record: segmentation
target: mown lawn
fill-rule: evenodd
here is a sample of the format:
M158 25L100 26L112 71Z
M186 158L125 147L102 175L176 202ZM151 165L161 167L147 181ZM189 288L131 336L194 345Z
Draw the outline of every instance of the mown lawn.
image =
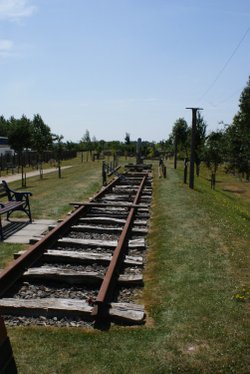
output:
M22 188L20 180L9 184L12 189L17 190L22 190L31 191L33 195L30 200L32 215L32 219L60 219L65 217L69 211L73 209L71 202L84 201L96 193L100 189L102 181L101 170L101 161L89 162L81 162L81 158L79 157L70 161L66 161L63 165L71 165L71 167L62 171L62 177L58 179L58 173L54 172L49 174L44 174L42 180L38 176L27 179L26 188ZM20 246L14 244L0 243L1 248L0 255L0 268L2 268L12 259L12 255L18 250L25 249L25 245ZM23 213L15 213L15 217L24 217Z
M141 301L145 304L147 312L147 322L145 326L133 328L113 327L108 332L88 331L82 329L19 327L8 329L18 367L20 373L89 373L93 374L120 373L249 373L249 285L248 274L249 268L250 218L249 201L243 193L239 196L224 190L222 184L215 191L211 190L205 175L195 180L195 191L182 184L182 174L180 170L174 171L171 164L167 166L167 179L154 178L154 195L152 207L152 219L149 239L148 261L145 270L145 286ZM98 180L96 167L91 164L82 172L82 180L92 180L89 193ZM72 171L72 196L74 200L83 198L88 189L80 194ZM63 205L61 193L55 194L53 204L59 207ZM47 190L52 192L55 185L47 179ZM45 201L40 196L37 213ZM249 190L249 184L245 184L243 188Z

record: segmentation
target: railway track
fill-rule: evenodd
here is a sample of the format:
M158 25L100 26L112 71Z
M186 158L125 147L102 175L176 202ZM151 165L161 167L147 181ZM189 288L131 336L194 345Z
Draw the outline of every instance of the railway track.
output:
M149 210L152 191L152 178L149 170L134 170L130 167L125 173L118 176L91 199L87 203L73 202L75 209L69 217L54 228L43 238L32 246L26 252L16 254L16 258L0 275L0 314L4 316L6 323L11 325L30 324L67 326L94 326L99 327L108 326L112 323L131 324L142 324L145 320L144 306L135 302L143 285L143 268L146 256L146 237L148 230Z

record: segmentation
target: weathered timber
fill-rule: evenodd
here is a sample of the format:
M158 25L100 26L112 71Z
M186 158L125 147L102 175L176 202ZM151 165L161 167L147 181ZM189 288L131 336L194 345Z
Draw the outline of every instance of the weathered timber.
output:
M106 227L90 225L83 225L79 224L81 225L75 225L70 228L74 231L81 232L85 232L85 231L89 232L93 232L110 233L116 233L118 234L122 232L122 227Z
M118 207L125 208L142 208L146 209L150 207L149 206L148 204L136 204L124 202L120 201L122 202L111 202L113 203L107 202L108 203L102 202L86 202L88 203L80 202L71 202L70 205L79 206L88 206L106 208L114 208Z
M93 308L86 300L56 298L45 298L32 300L30 299L4 298L0 300L0 311L2 314L11 315L36 316L38 317L43 316L49 318L55 316L78 316L90 320L94 318L90 316ZM111 303L110 305L109 314L112 320L119 323L134 324L139 324L144 322L145 316L144 306L130 303Z
M106 233L118 233L118 234L122 232L122 227L103 227L99 226L83 225L75 225L71 227L72 230L81 232L88 231ZM135 234L139 234L146 235L148 232L148 230L143 228L132 227L132 233Z
M58 243L62 245L75 245L85 247L92 247L111 248L116 248L118 241L114 240L115 241L106 241L94 239L87 239L69 238L65 237L65 238L60 239L59 238ZM143 238L139 239L129 240L128 247L128 248L145 249L146 245L145 244L145 240Z
M93 261L97 263L108 263L111 261L112 255L110 254L96 253L92 252L66 251L62 250L48 249L44 254L42 258L45 261L67 263L69 262L74 263L76 262L80 264L85 263L93 263ZM127 255L125 258L124 262L126 265L143 266L143 258L140 256L131 256ZM18 253L14 254L14 258L18 258L25 251L19 251Z
M109 201L116 201L114 202L121 201L128 201L129 197L129 194L125 195L126 194L121 195L115 194L108 194L102 198L102 200Z
M126 220L124 219L120 219L109 217L84 217L79 219L79 222L84 222L93 223L91 222L102 224L102 223L105 224L109 223L112 224L125 224L126 222ZM146 223L148 222L146 221L145 221Z
M123 322L127 324L140 324L144 323L145 319L145 314L144 307L145 306L136 304L128 303L111 303L111 306L109 310L109 314L112 320L119 323L119 322Z
M55 315L77 315L82 316L86 318L87 314L90 317L93 307L89 305L87 301L83 300L73 299L49 298L35 299L28 299L6 298L2 298L0 301L0 311L2 314L21 315L44 316L49 317Z
M77 271L70 269L64 269L57 267L49 266L45 266L29 268L23 275L23 278L26 279L52 280L55 281L64 282L71 285L82 284L93 285L97 285L101 283L103 278L102 274L95 271Z
M84 217L79 219L79 222L85 223L90 223L109 224L125 224L127 220L123 219L119 219L110 217ZM134 222L135 225L146 226L147 226L148 223L147 220L135 219Z
M118 284L124 286L128 287L131 286L142 286L143 284L143 278L142 274L120 274L118 280Z
M134 186L130 184L131 185L122 184L118 184L112 187L112 191L116 191L116 189L119 190L127 190L129 192L136 192L136 191L138 187L138 185L134 185ZM143 189L143 194L144 192L145 191L151 191L152 193L152 187L150 186L145 185Z
M56 281L65 282L71 285L80 284L89 284L87 285L100 284L103 279L103 275L95 271L78 271L70 269L66 269L45 265L47 266L35 267L31 268L26 271L23 276L26 279L43 279ZM131 285L141 284L143 282L143 278L141 274L121 274L118 279L118 283L124 285L130 286Z

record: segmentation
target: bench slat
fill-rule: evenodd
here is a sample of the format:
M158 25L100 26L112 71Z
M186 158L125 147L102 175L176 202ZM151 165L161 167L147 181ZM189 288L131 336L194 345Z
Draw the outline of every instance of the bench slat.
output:
M0 200L0 214L3 214L10 211L23 206L25 205L25 202L23 201L15 201L1 202ZM3 207L2 205L3 203Z

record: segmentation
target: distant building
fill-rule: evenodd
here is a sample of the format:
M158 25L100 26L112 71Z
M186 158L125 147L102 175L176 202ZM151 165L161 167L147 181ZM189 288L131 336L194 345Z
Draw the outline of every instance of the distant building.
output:
M6 137L0 137L0 155L13 155L14 153L14 152L10 147L8 143L8 138Z

